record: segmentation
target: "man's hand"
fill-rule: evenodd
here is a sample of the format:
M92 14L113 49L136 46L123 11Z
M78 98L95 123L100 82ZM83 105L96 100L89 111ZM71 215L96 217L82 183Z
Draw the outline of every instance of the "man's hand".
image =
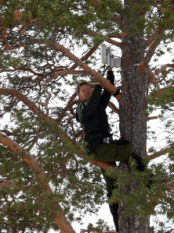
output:
M107 66L107 70L109 71L113 71L111 66Z

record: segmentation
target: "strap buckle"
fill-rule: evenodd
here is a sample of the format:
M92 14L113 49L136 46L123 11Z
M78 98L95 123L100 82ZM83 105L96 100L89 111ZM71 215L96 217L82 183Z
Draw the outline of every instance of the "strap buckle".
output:
M109 144L110 142L110 137L107 137L103 138L103 143Z

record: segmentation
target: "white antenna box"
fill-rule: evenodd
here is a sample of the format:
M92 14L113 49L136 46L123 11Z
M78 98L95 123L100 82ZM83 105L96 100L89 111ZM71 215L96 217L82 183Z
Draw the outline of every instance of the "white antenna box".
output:
M112 53L112 51L110 47L106 47L105 43L104 45L103 43L101 46L101 53L102 59L102 63L107 65L108 66L114 67L118 68L121 67L121 58L119 57L115 58Z

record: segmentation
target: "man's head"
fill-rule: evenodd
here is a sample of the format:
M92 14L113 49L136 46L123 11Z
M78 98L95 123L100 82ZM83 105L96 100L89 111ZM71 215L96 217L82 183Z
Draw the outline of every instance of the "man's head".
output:
M80 99L84 101L84 100L88 100L90 98L92 91L91 87L90 87L89 83L85 82L87 81L82 81L82 82L78 84L77 89L77 93Z

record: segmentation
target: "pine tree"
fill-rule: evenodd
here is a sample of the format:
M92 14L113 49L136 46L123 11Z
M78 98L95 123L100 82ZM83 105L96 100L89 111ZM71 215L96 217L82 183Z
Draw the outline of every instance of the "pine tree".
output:
M78 1L66 0L40 1L34 0L22 1L11 0L0 2L1 7L0 30L0 70L1 74L0 83L1 119L0 148L1 152L0 163L1 176L0 215L0 228L5 232L46 232L51 228L58 229L63 233L75 232L71 225L71 221L81 221L87 212L95 213L102 203L106 201L104 185L99 168L105 169L109 177L116 177L119 181L119 189L115 189L108 202L119 202L119 226L121 232L154 232L150 227L149 216L161 213L167 215L168 219L173 219L174 214L173 201L173 100L174 93L173 68L173 59L167 64L165 60L160 67L157 59L166 54L172 54L174 19L173 13L174 3L170 0L160 1L134 0L100 0ZM129 140L135 152L143 158L147 166L155 158L167 155L168 161L167 166L162 162L151 166L143 172L137 172L133 163L131 172L125 164L120 163L116 169L106 164L87 157L83 140L83 130L75 119L75 111L78 100L75 89L78 82L82 79L90 81L97 81L112 93L116 92L116 87L105 84L105 67L101 64L100 53L100 47L102 43L112 47L115 56L121 56L121 68L117 69L118 73L115 85L121 88L122 98L117 100L112 96L112 101L109 105L115 120L113 124L113 132L118 120L121 138ZM165 124L166 145L159 151L154 148L148 153L146 147L147 139L150 135L147 128L147 122L158 118ZM149 117L156 110L160 111L159 117ZM147 186L150 178L153 182L148 190Z

